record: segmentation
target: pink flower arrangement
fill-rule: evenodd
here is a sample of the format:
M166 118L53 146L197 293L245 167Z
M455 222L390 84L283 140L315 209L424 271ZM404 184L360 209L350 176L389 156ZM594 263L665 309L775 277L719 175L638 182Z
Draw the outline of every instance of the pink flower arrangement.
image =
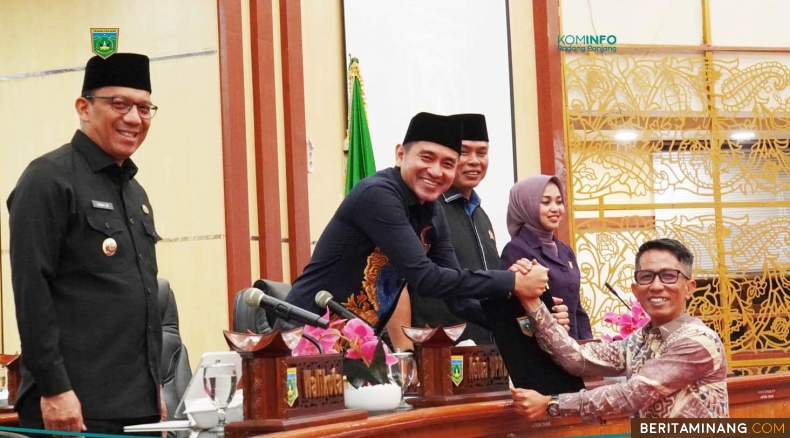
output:
M351 348L346 351L345 357L349 359L362 359L366 365L370 366L373 362L377 345L381 341L376 337L372 328L357 318L347 322L341 331L344 339L348 341ZM390 365L397 363L397 358L390 354L389 348L382 343L383 348L385 355L385 364Z
M315 338L322 347L325 354L338 353L335 347L340 339L344 340L347 345L345 349L344 372L348 380L355 388L367 384L380 384L389 383L388 365L397 364L397 358L390 354L389 348L377 337L371 327L358 318L348 321L343 319L332 322L327 330L307 325L303 328L303 333ZM303 337L291 353L295 356L302 356L319 354L318 348ZM328 308L323 318L330 320ZM335 326L345 324L339 331Z
M322 347L325 354L339 353L333 348L341 336L341 332L334 327L338 326L346 322L346 320L338 320L330 323L328 330L307 325L303 326L303 333L316 339ZM319 352L316 346L304 337L302 337L296 347L292 349L293 356L300 356L317 355ZM329 321L329 312L328 308L323 318Z
M614 336L601 335L602 339L608 342L623 340L635 331L645 326L650 321L650 317L646 313L638 302L631 300L630 304L631 310L618 315L612 312L606 312L604 316L604 321L608 323L616 325L619 329L619 334Z

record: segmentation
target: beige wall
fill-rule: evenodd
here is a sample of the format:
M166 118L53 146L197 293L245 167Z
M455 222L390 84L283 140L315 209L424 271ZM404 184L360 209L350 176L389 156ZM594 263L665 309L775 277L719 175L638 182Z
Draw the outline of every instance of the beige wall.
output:
M138 178L147 190L156 211L157 230L166 239L157 246L160 276L170 279L178 301L182 336L195 362L204 351L226 350L220 331L227 328L226 273L218 59L217 54L152 62L153 101L161 107L145 143L133 158L141 169ZM216 0L186 0L118 2L91 0L3 0L0 4L0 77L83 65L90 56L89 27L120 27L120 51L138 51L153 57L218 49ZM313 144L313 172L308 175L311 241L317 240L343 196L345 164L342 147L346 132L346 56L344 52L342 5L340 0L302 0L306 131ZM4 121L0 146L0 228L2 256L2 335L5 353L18 352L19 344L14 315L8 255L8 217L4 202L28 161L68 141L78 125L72 107L81 85L82 71L35 78L0 82L0 120ZM534 50L531 1L510 0L510 9L518 178L539 172ZM285 174L279 24L279 6L274 1L275 82L278 129L282 235L288 237L287 199ZM257 236L253 117L251 94L248 90L246 106L250 216L250 233ZM251 90L248 2L243 1L244 44L246 87ZM257 241L251 244L252 277L257 278L258 266ZM283 273L288 281L288 246L283 244ZM30 32L37 27L50 29L44 33Z
M304 61L306 129L308 137L313 145L313 172L308 175L311 241L316 241L343 198L345 181L345 166L343 144L346 134L347 117L346 68L347 57L344 53L344 41L342 8L340 1L302 0L302 18Z
M516 139L516 156L517 176L519 180L531 175L540 174L540 157L538 127L537 90L534 29L533 24L532 0L509 0L509 7L511 48L513 105Z
M198 355L204 351L226 349L220 333L227 325L224 212L218 73L218 55L209 55L152 62L152 100L161 108L153 122L147 139L134 158L140 169L137 178L147 190L156 214L157 231L166 239L158 244L159 276L170 279L178 301L183 337L189 349ZM83 66L91 54L89 27L119 27L119 50L127 52L141 52L153 57L217 49L217 21L216 2L212 0L188 0L117 2L44 0L40 1L4 0L0 5L0 76L12 75ZM0 145L0 226L2 257L2 299L4 353L20 350L14 315L8 251L8 216L5 201L24 168L32 159L68 141L79 124L73 106L81 87L83 72L73 72L0 82L0 118L3 124Z

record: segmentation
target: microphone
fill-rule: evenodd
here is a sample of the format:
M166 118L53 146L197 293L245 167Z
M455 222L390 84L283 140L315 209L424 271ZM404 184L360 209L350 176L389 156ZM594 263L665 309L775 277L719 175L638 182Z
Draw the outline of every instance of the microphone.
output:
M607 289L619 299L626 308L630 311L631 311L631 309L629 305L623 300L611 285L607 282L603 283Z
M359 317L341 304L334 301L331 293L325 290L321 290L315 297L315 301L318 306L325 309L328 306L334 313L339 315L341 318L349 320L356 318L358 318L370 326L370 324L362 318Z
M326 329L330 326L328 321L315 314L270 296L266 295L259 289L253 287L247 289L244 293L244 300L250 307L260 307L272 312L279 318L286 320L293 320L305 324Z

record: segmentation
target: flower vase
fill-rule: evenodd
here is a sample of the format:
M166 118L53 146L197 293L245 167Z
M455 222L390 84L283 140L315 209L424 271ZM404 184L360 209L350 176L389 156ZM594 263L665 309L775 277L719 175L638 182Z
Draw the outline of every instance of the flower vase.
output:
M395 384L385 384L366 386L355 388L347 382L345 382L344 391L344 399L346 408L353 409L362 409L370 411L383 411L394 410L400 403L402 395L400 386Z

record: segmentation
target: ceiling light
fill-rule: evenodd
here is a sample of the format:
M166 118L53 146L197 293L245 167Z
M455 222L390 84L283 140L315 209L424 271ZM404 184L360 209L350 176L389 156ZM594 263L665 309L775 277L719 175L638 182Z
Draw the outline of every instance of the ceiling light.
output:
M735 132L730 135L730 139L738 141L755 139L754 138L756 137L756 133L752 131L738 131L740 132Z
M623 130L615 133L614 138L615 140L620 141L631 141L635 140L638 136L638 134L636 131L628 130Z

